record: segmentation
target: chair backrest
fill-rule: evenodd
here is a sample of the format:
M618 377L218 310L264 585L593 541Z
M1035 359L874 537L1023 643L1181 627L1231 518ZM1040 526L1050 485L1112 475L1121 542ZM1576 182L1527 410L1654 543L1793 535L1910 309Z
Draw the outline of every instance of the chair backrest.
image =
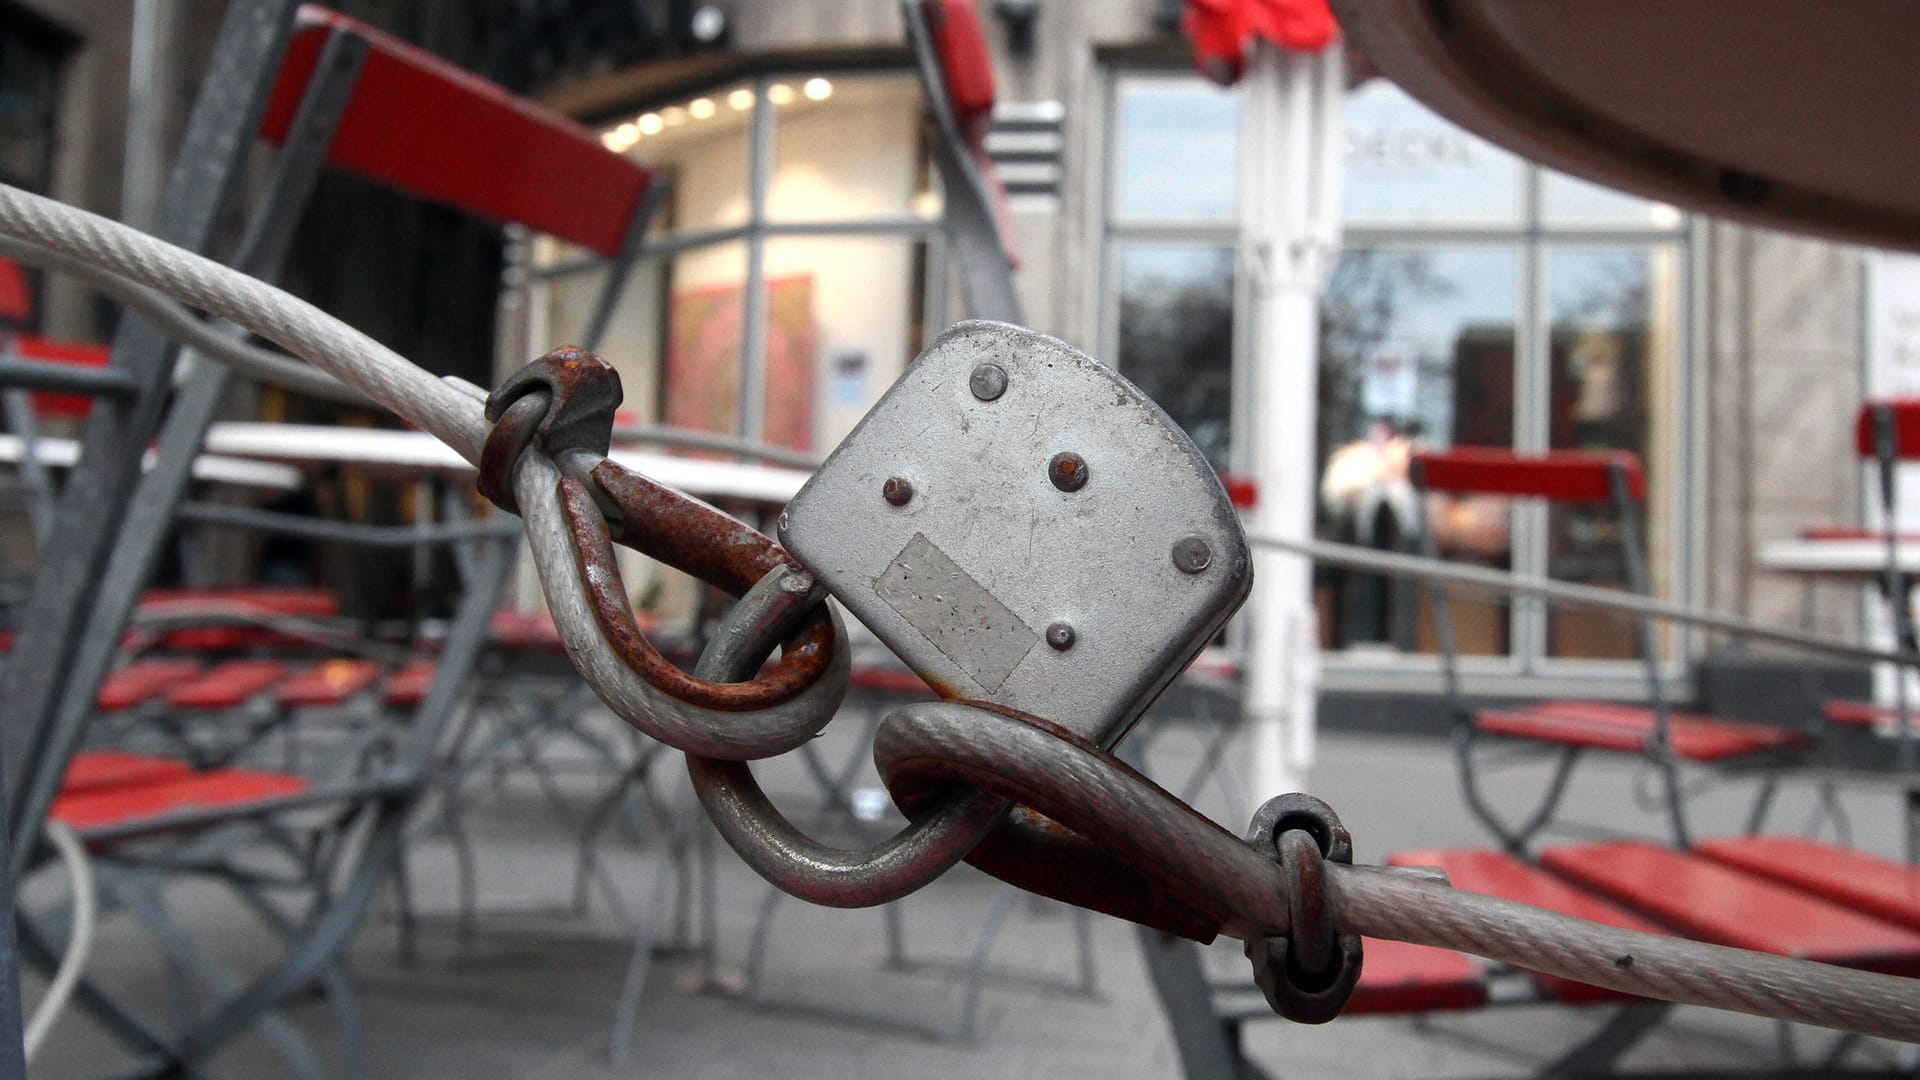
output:
M520 223L614 258L628 248L632 226L654 184L657 171L606 148L592 131L568 118L516 96L425 51L353 19L319 7L304 6L261 122L261 136L272 143L284 142L330 37L344 34L365 43L365 56L327 151L327 164L429 200L498 221Z
M1410 480L1423 491L1463 495L1490 495L1571 504L1610 504L1619 515L1619 532L1630 592L1643 596L1651 592L1638 532L1637 505L1645 500L1645 472L1637 455L1623 450L1561 450L1525 454L1504 448L1458 447L1449 450L1416 452L1410 463ZM1451 621L1443 587L1429 583L1446 688L1457 717L1463 721L1469 716L1461 691ZM1650 702L1656 713L1658 738L1666 738L1666 704L1650 620L1638 616L1635 630ZM1437 552L1430 529L1424 529L1422 541L1426 555L1433 558Z
M1614 501L1622 491L1635 502L1645 499L1645 473L1637 456L1627 451L1552 451L1528 455L1500 448L1460 447L1444 451L1422 451L1413 455L1411 469L1415 484L1427 490L1457 494L1482 494L1573 503Z

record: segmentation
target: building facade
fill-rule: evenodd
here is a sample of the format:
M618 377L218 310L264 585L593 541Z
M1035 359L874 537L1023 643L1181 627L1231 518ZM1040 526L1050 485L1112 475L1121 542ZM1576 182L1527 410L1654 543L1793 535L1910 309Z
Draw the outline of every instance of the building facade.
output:
M1343 242L1322 303L1313 474L1321 536L1402 550L1427 529L1448 557L1595 585L1622 583L1610 515L1469 501L1425 508L1404 485L1403 456L1410 445L1630 449L1645 460L1651 485L1642 527L1658 594L1756 618L1854 636L1862 626L1857 595L1765 575L1754 562L1758 545L1811 525L1858 522L1861 484L1848 433L1862 390L1862 251L1696 217L1541 169L1456 129L1377 79L1351 86L1344 109ZM665 166L674 184L602 349L621 371L636 419L733 432L824 454L926 342L961 314L941 250L939 186L923 141L920 98L895 0L733 0L684 8L710 32L694 45L585 54L531 73L526 89L597 128L610 147ZM1251 415L1247 368L1262 329L1251 316L1248 241L1238 233L1241 163L1261 133L1243 122L1242 93L1200 79L1174 27L1179 5L1146 0L983 2L1001 100L989 146L1007 183L1021 264L1016 281L1031 323L1110 362L1156 397L1224 472L1242 469ZM107 213L139 213L140 169L127 170L125 78L136 52L125 6L0 0L34 18L0 21L6 163L54 194ZM1623 635L1603 618L1524 605L1467 603L1455 615L1477 689L1537 693L1564 685L1629 694L1638 686ZM1327 690L1431 691L1439 685L1429 611L1418 592L1362 575L1321 572L1314 579ZM499 312L462 300L498 342L496 373L579 332L605 268L543 236L507 236ZM213 3L165 3L168 70L149 112L183 116ZM355 12L406 35L473 44L484 28L421 16L444 5L382 3ZM45 309L49 333L98 334L84 300L56 298ZM1719 643L1675 632L1660 641L1678 671ZM348 246L369 295L384 295L378 256ZM51 78L12 58L38 46L58 73Z

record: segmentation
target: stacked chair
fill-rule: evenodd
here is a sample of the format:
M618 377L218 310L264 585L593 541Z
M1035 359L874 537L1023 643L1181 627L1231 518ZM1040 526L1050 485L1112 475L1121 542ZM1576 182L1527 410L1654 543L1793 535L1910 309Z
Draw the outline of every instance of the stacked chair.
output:
M201 362L175 386L176 347L143 320L126 318L97 377L61 383L94 394L73 471L43 517L48 557L35 570L4 671L4 743L13 882L44 865L43 822L65 822L96 855L103 894L140 922L175 965L210 997L168 1026L105 985L83 980L77 1000L153 1074L193 1073L237 1035L257 1025L297 1075L315 1074L318 1060L274 1014L295 995L320 985L353 1028L339 955L374 898L402 864L403 823L425 794L446 730L484 648L514 549L511 523L457 520L426 539L453 546L464 571L458 609L435 651L414 640L362 643L346 653L308 647L312 616L254 612L244 628L172 625L151 643L126 637L192 478L192 467L227 385L224 366ZM655 171L604 148L590 130L523 102L385 34L322 9L264 0L234 7L223 22L154 231L189 250L211 249L237 192L255 132L281 148L229 264L264 279L274 277L307 194L323 168L342 169L430 201L557 236L609 260L609 283L583 342L603 330L662 190ZM275 962L245 978L220 969L167 919L159 897L184 875L223 882L283 940ZM329 543L418 546L421 529L364 529L266 516L268 526ZM20 948L29 959L52 963L63 919L40 911L21 914ZM47 387L50 365L8 364L0 383ZM260 623L292 623L301 648L259 639ZM217 643L193 634L226 635L235 647L209 659ZM461 148L489 147L482 166Z

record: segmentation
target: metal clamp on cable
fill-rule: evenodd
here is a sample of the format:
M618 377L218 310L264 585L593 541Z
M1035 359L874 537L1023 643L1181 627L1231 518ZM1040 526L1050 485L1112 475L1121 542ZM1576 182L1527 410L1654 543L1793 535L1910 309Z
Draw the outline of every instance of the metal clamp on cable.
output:
M1251 846L1280 863L1288 883L1289 929L1287 935L1252 939L1245 942L1245 952L1253 967L1255 980L1276 1012L1297 1023L1320 1024L1340 1014L1353 994L1363 967L1360 934L1339 932L1325 880L1325 862L1352 863L1351 837L1329 805L1307 794L1291 793L1269 800L1255 814L1246 839Z

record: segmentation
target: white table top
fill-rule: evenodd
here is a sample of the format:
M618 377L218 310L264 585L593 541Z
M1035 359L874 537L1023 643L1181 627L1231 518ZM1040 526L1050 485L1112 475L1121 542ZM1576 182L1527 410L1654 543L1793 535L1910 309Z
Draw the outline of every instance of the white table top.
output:
M212 425L205 446L212 453L293 463L334 462L422 472L472 472L472 467L450 448L426 432L267 423L227 422ZM810 476L799 470L615 449L612 459L658 482L705 499L742 499L770 503L786 503Z
M1799 539L1771 541L1760 546L1756 556L1757 566L1766 571L1796 575L1870 580L1884 575L1886 567L1886 548L1884 539ZM1899 546L1900 567L1909 575L1920 574L1920 541L1903 539Z
M195 479L212 482L291 491L301 489L304 479L299 469L282 464L202 453L195 458L192 468ZM43 465L55 468L71 468L79 457L79 444L75 439L43 436L35 439L35 457ZM16 435L0 433L0 463L19 463L24 453L23 440ZM150 469L154 456L153 451L148 450L143 466Z

